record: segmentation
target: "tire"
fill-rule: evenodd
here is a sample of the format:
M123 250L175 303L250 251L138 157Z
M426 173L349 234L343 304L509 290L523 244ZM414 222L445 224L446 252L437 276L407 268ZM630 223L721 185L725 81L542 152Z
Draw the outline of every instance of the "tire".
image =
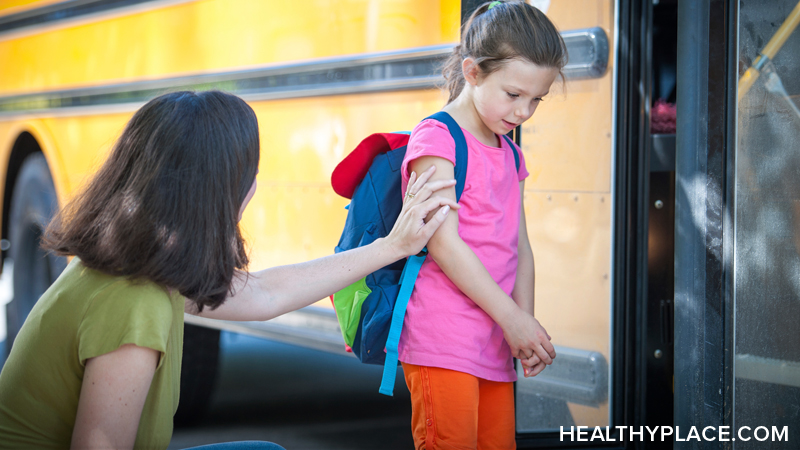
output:
M184 347L182 363L179 407L174 417L174 425L179 428L197 424L205 415L212 395L217 372L219 353L220 330L185 324L184 331Z
M50 254L41 249L40 242L43 231L58 208L54 185L44 155L40 153L33 153L24 160L14 186L9 218L10 256L14 260L13 281L13 299L7 306L7 326L6 351L10 351L14 340L25 320L38 299L63 271L67 263L67 258Z

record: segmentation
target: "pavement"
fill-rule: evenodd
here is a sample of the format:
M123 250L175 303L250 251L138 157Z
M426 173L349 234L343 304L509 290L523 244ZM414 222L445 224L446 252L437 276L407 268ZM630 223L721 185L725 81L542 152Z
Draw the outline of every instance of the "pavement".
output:
M410 428L410 395L405 385L402 370L398 368L394 397L388 397L378 393L383 367L360 364L358 359L232 333L222 332L220 373L207 417L194 427L175 430L169 449L179 449L198 445L239 440L264 440L277 443L290 450L335 449L413 449Z

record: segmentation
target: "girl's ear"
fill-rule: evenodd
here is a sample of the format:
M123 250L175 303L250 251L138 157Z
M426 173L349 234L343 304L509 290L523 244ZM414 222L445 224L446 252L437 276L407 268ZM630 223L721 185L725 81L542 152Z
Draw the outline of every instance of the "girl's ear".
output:
M462 62L462 72L464 75L466 82L473 86L477 85L478 81L479 70L478 66L473 58L467 56Z

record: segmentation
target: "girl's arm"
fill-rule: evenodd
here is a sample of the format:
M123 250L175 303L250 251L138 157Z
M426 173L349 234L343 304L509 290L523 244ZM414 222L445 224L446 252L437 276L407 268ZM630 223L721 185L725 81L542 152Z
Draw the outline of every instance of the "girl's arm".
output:
M458 213L448 215L440 228L429 241L427 247L430 254L452 282L503 328L505 338L511 349L513 356L523 359L531 357L535 354L544 363L551 364L555 354L546 332L532 315L528 314L498 286L471 248L458 235ZM454 166L451 162L443 158L432 156L422 156L411 162L409 168L415 171L428 168L432 165L436 167L436 171L432 178L452 178L454 174ZM440 194L455 202L455 188L441 190ZM532 281L528 292L532 293ZM530 304L532 310L532 294Z
M451 178L428 182L435 169L423 173L416 182L409 183L409 192L416 195L412 198L406 198L399 217L389 235L366 246L302 263L271 268L247 275L243 273L233 281L232 292L223 305L214 310L206 309L198 314L192 302L187 300L185 312L214 319L248 321L264 321L309 305L344 288L369 274L398 260L417 253L421 250L448 214L449 208L459 208L457 202L438 196L430 199L433 192L453 186L456 182ZM426 216L434 210L439 210L426 222Z
M520 216L518 246L518 264L516 274L516 281L511 296L521 309L531 315L534 315L534 289L535 281L534 258L528 236L523 198L524 198L524 180L520 182Z
M72 449L133 449L141 415L158 362L160 353L153 349L127 344L109 353L89 359L86 362L71 444Z
M520 308L532 316L534 315L535 271L534 258L528 236L525 211L524 206L524 180L520 182L520 217L518 243L518 261L515 285L513 290L511 296ZM528 359L521 359L524 371L526 377L534 376L543 370L545 365L535 353ZM548 341L551 339L548 333L547 337Z

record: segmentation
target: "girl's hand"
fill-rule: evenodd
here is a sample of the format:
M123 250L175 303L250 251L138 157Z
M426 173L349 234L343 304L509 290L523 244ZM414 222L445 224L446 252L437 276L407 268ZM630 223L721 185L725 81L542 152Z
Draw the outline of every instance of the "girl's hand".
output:
M535 353L536 352L531 352L533 356L527 357L524 351L520 350L519 354L516 356L523 368L523 373L525 378L532 377L536 376L545 369L546 365ZM548 340L551 340L550 336L548 335Z
M451 208L456 209L461 208L455 201L441 197L432 195L437 191L451 187L456 184L456 180L441 180L428 183L427 181L436 169L434 165L417 178L415 171L411 174L404 200L403 207L391 231L386 239L392 249L404 257L417 254L424 248L428 241L445 219ZM438 208L442 208L426 224L425 220L428 214Z
M505 339L511 348L512 354L519 359L523 365L525 377L532 377L544 370L545 366L552 364L556 354L548 333L532 315L519 311L512 315L509 321L501 326L504 332Z

